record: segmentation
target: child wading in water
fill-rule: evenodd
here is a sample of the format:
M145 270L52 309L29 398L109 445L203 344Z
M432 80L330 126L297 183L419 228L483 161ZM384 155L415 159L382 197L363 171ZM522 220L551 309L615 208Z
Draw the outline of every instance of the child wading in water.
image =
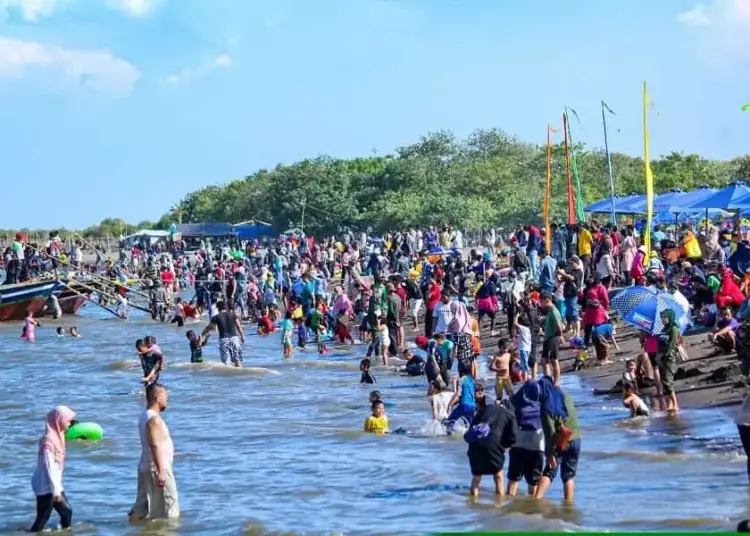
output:
M627 408L629 408L631 417L649 417L649 411L648 407L645 403L636 393L636 388L632 383L624 382L623 385L623 405Z
M139 354L144 376L141 380L145 387L158 382L160 373L164 369L165 361L161 351L154 337L149 336L142 340L138 339L135 344L137 353Z
M33 318L33 314L30 310L25 317L24 325L21 336L21 339L25 340L32 343L35 342L35 327L41 327L41 323Z
M207 344L209 336L203 337L197 335L192 329L186 332L186 337L189 341L191 363L203 363L203 347Z
M292 322L292 311L286 311L284 320L280 324L282 345L283 349L283 354L286 359L292 357L292 351L293 347L292 340L292 335L294 331L294 326Z
M382 400L375 400L372 404L372 413L366 420L364 424L364 432L371 433L378 435L389 434L389 426L388 419L385 413L385 408Z
M371 363L371 359L367 358L362 359L360 363L361 378L360 383L371 384L377 383L375 378L370 371Z

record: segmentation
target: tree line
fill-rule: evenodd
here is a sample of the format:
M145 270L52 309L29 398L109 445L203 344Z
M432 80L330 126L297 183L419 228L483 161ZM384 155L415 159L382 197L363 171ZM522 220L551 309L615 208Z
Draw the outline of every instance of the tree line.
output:
M546 146L526 143L500 130L476 130L462 141L448 131L437 131L421 138L419 142L397 148L393 154L344 159L321 156L257 171L250 176L221 185L212 185L189 194L158 221L129 225L121 220L109 219L83 231L83 236L120 235L123 229L151 228L166 229L181 216L183 222L235 222L254 220L269 222L278 233L290 227L303 227L308 234L324 235L344 230L383 230L449 224L468 230L542 222L541 206L546 182ZM750 175L750 154L727 161L709 160L698 155L673 152L652 162L656 193L678 188L687 191L703 185L718 187ZM605 151L576 143L574 147L585 204L610 196ZM644 192L643 159L619 153L611 153L616 195ZM553 146L552 219L561 222L567 219L566 175L563 144Z

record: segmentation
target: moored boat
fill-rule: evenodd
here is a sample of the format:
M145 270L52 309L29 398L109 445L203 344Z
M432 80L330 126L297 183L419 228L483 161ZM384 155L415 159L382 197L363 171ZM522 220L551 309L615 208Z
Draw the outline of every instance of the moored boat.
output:
M80 284L73 282L55 290L46 303L36 316L52 316L53 318L60 314L69 315L76 314L80 307L85 303L92 293L92 289Z
M0 321L22 321L30 311L35 315L40 312L54 291L60 289L60 284L52 280L45 280L43 281L33 281L16 284L6 285L0 286Z

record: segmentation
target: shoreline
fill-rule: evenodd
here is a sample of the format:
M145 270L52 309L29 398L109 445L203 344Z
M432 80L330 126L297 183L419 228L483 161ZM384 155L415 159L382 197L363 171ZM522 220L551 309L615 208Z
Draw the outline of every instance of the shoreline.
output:
M723 409L729 411L741 404L747 393L748 387L740 372L740 364L735 351L731 354L716 354L712 345L707 339L708 331L697 331L684 335L684 344L688 354L688 359L678 363L675 386L679 404L681 409ZM576 351L562 346L560 352L561 375L578 375L593 395L602 399L621 400L621 394L593 393L597 390L606 390L612 388L621 377L627 360L636 358L642 350L639 343L637 330L619 321L616 338L621 349L618 353L611 344L609 356L612 364L601 366L596 366L593 347L589 352L588 366L578 371L571 370L576 358ZM494 353L499 336L490 336L489 331L482 330L481 340L483 352L489 356ZM507 336L507 327L505 322L498 322L500 329L504 332L502 336ZM651 388L643 391L646 396L655 393L655 389Z

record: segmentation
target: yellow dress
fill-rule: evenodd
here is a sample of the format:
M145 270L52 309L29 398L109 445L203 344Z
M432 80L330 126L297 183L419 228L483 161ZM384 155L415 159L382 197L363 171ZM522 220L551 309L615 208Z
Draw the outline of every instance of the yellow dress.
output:
M388 418L384 415L380 417L376 417L371 415L366 420L364 424L364 431L369 433L373 433L377 435L383 435L389 432Z

